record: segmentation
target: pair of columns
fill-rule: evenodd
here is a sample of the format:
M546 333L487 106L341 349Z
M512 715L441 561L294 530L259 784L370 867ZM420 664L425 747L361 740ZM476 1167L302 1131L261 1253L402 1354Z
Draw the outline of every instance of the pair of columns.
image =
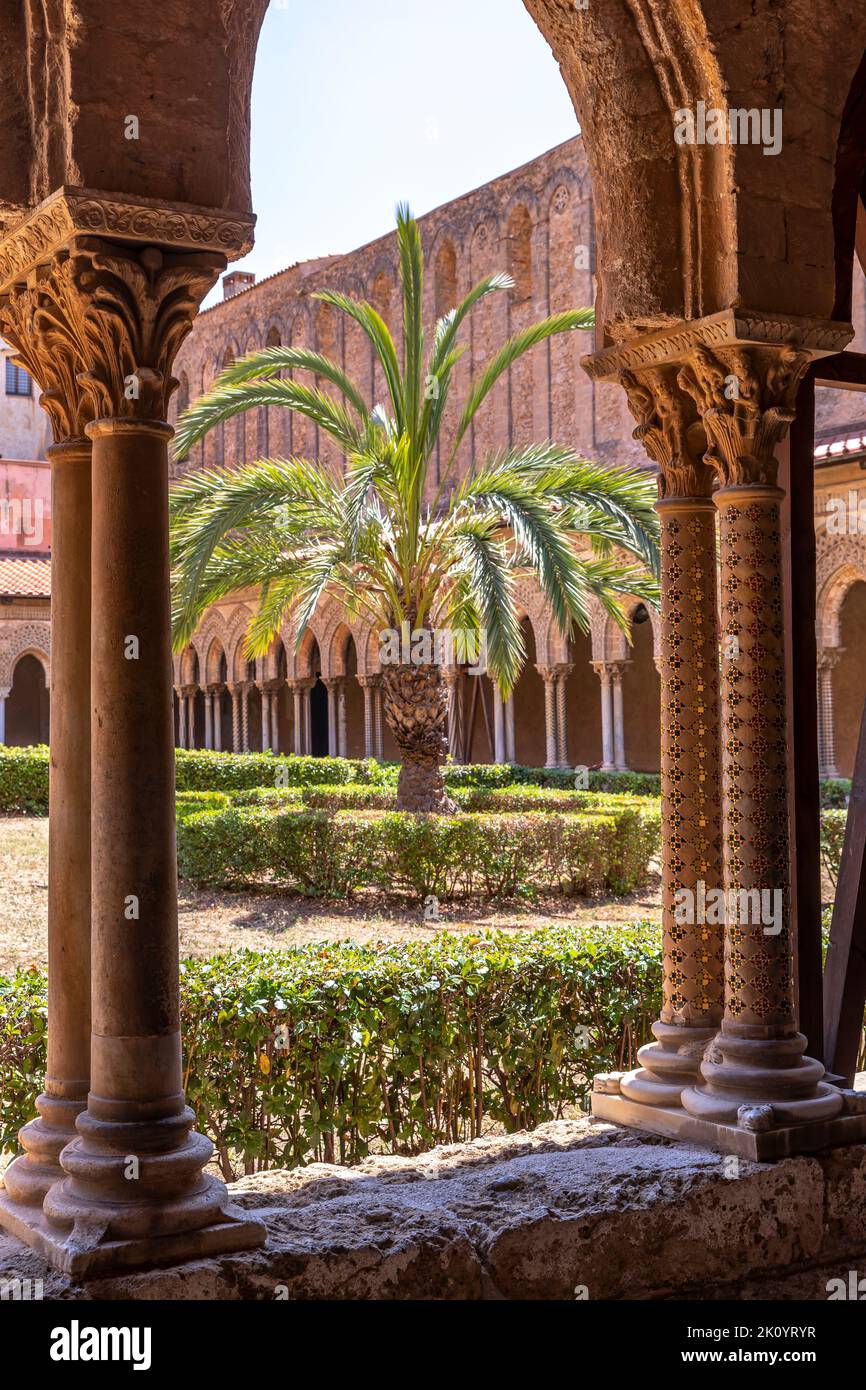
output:
M652 1042L640 1050L636 1072L596 1078L592 1109L599 1117L705 1142L749 1157L773 1157L855 1139L866 1118L849 1112L857 1103L825 1080L822 1064L805 1056L806 1040L797 1030L791 912L785 641L782 586L781 493L775 452L793 418L797 387L813 354L840 347L838 325L770 321L759 314L728 313L601 351L585 363L592 377L620 381L638 424L635 434L659 468L661 577L663 1004Z
M11 687L0 687L0 746L6 743L6 702L11 692Z
M601 691L602 770L627 770L625 753L624 732L623 677L628 663L624 661L593 662L593 668L599 678Z
M384 736L382 694L382 677L378 674L356 677L363 691L364 703L364 723L365 757L382 760L384 756Z
M231 1208L224 1184L205 1172L214 1146L197 1132L184 1096L180 1029L168 533L168 402L175 385L170 366L202 299L226 265L223 250L241 225L225 213L190 220L183 208L149 204L144 217L92 193L83 212L78 190L62 190L48 237L25 224L0 244L0 332L39 383L57 442L50 450L53 495L52 662L48 967L48 1065L37 1117L21 1131L22 1154L6 1171L0 1195L0 1225L38 1249L59 1269L77 1275L255 1246L265 1238L262 1224ZM104 240L75 231L78 217L118 229L124 240Z

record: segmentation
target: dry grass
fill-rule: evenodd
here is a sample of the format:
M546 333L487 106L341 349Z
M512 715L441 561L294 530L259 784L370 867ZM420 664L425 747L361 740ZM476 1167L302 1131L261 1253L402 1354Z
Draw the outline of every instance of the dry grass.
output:
M532 902L501 904L457 902L441 904L438 922L425 922L420 908L401 899L372 892L363 893L352 903L326 902L285 895L199 891L182 884L178 902L181 955L205 957L233 947L272 948L325 940L389 941L429 939L436 930L473 931L480 929L524 930L553 925L643 919L660 920L659 880L655 877L645 889L625 897L598 902L552 896ZM0 817L0 973L21 966L46 965L48 828L46 819Z

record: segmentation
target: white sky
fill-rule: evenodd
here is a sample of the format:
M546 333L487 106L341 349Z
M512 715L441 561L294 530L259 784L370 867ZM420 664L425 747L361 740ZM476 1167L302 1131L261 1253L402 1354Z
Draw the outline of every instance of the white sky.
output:
M550 50L520 0L315 0L271 0L259 43L252 105L252 191L258 220L255 250L237 268L253 269L259 279L299 260L352 250L390 230L397 201L407 200L420 215L522 164L577 133L578 127L568 94Z

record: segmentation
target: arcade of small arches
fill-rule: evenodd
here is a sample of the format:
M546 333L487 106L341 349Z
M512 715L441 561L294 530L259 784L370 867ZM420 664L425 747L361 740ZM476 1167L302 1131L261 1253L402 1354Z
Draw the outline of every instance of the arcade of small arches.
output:
M635 601L630 610L631 642L596 603L588 633L562 637L540 594L522 582L521 613L527 661L512 695L505 701L489 677L464 664L442 667L449 697L448 750L454 762L508 762L559 767L575 764L613 769L658 770L659 731L658 615ZM348 617L333 599L322 604L299 646L290 625L277 637L266 657L253 662L246 659L244 638L253 612L247 603L210 610L188 648L175 659L175 730L178 747L394 759L400 756L382 712L379 634L365 622Z

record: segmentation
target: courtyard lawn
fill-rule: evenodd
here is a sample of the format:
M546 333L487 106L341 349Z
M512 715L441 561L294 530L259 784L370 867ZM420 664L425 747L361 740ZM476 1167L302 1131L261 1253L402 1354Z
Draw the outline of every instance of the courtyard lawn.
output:
M631 895L602 902L551 896L517 904L457 902L440 904L438 922L424 921L422 909L373 891L362 891L353 902L345 903L266 893L199 891L182 881L179 896L180 955L204 958L235 946L263 949L332 940L379 941L423 941L442 929L457 932L491 928L520 931L558 924L584 924L598 921L629 922L639 918L660 921L659 878L654 874L649 884ZM0 973L29 965L46 967L48 818L0 817Z

